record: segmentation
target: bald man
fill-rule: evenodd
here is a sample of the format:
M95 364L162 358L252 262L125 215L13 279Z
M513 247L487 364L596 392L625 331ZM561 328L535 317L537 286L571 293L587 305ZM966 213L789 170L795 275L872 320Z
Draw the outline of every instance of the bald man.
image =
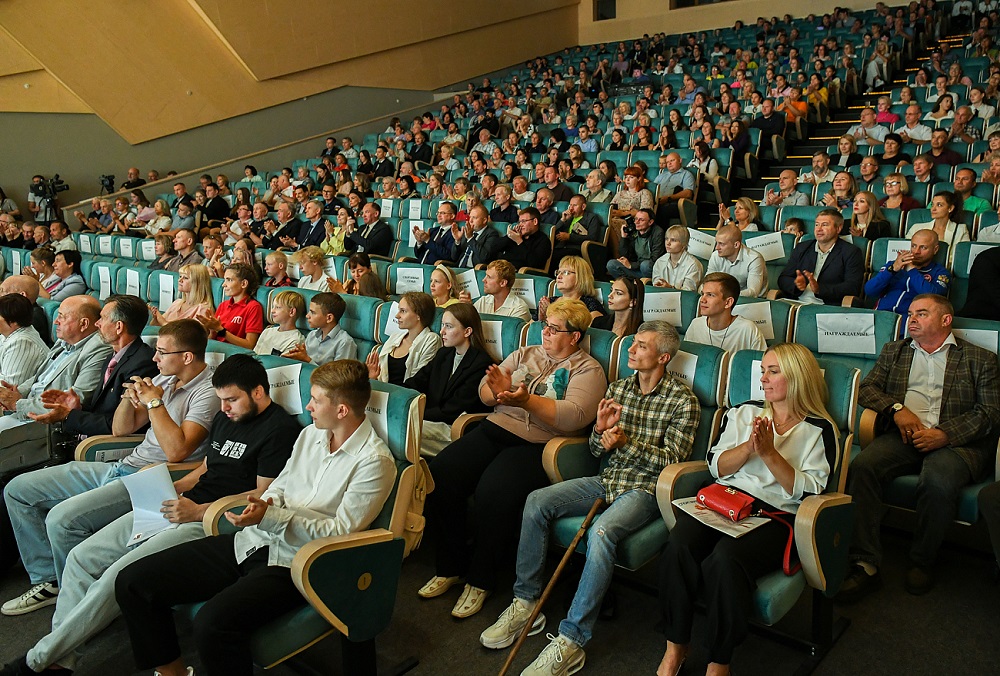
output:
M789 169L781 172L779 176L778 184L779 190L769 190L762 201L762 206L809 206L809 199L807 195L796 190L796 186L798 177L794 170Z
M925 229L912 234L910 250L900 250L894 259L887 262L865 285L865 294L871 298L878 298L876 309L895 312L907 317L910 304L917 295L931 293L947 296L950 280L950 274L946 268L933 260L939 250L939 238L933 230Z
M760 253L743 245L741 231L737 226L727 225L716 230L715 249L710 258L706 271L706 275L716 272L724 272L734 277L740 283L740 296L762 297L768 289L768 276L765 262Z

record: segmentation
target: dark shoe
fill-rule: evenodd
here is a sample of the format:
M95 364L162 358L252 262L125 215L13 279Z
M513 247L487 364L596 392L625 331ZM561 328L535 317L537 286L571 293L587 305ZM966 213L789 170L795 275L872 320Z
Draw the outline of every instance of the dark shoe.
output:
M855 565L853 570L848 574L835 598L839 603L855 603L881 588L882 582L880 573L876 571L875 575L869 575L861 565Z
M0 676L37 676L37 672L35 672L27 665L26 655L13 662L4 665L0 672ZM59 668L60 669L51 669L44 672L47 676L68 676L72 674L72 670Z
M934 580L932 572L928 569L917 566L913 566L908 572L905 581L905 588L907 592L913 595L922 595L928 592L934 586Z

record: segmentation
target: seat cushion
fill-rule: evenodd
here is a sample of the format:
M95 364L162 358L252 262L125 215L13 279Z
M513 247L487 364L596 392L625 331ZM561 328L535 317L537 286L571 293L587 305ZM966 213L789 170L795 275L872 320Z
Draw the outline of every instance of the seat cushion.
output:
M892 506L913 510L916 505L917 475L907 475L898 478L891 482L887 488L885 496L886 503ZM972 524L978 521L979 516L977 500L980 490L991 484L993 480L987 480L964 488L960 491L956 521Z
M753 607L756 619L769 626L779 621L797 602L806 586L805 576L801 571L791 576L786 576L783 571L779 570L757 579L757 587L753 596Z
M619 543L617 565L628 570L637 570L657 556L667 541L668 531L662 519L657 518ZM577 532L585 517L579 516L559 518L552 526L552 543L564 548L568 546ZM576 548L579 553L586 554L587 537L586 533Z

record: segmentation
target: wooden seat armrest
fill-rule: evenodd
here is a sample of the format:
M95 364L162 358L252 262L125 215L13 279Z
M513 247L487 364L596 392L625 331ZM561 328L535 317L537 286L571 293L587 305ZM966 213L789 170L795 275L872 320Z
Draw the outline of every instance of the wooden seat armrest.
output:
M488 414L484 413L464 413L458 417L452 425L451 432L451 437L453 441L458 440L467 430L472 423L479 422L487 418Z
M236 496L229 496L221 498L215 501L209 506L204 515L202 520L204 530L207 536L213 536L218 535L220 531L219 526L220 520L224 518L225 513L236 508L248 505L249 503L245 495L240 495Z
M589 437L555 437L547 442L543 450L543 466L551 483L558 483L569 478L576 478L580 476L591 476L596 473L599 462L589 451ZM567 472L568 469L584 471L588 470L592 464L594 470L586 474L579 474L575 471ZM572 455L572 468L566 466L567 456ZM593 459L593 463L588 462L588 459ZM561 466L560 458L564 459Z
M74 459L78 461L85 461L87 453L96 447L106 444L112 449L118 449L133 448L143 441L144 435L129 435L125 436L103 435L95 435L89 437L78 444L75 450ZM117 459L117 456L111 459Z
M858 438L859 444L862 449L872 442L876 435L876 426L878 415L873 409L862 408L860 413L858 427Z
M518 270L518 273L544 277L548 276L548 271L540 268L523 267Z
M676 525L676 516L672 502L676 499L683 497L690 497L694 495L694 489L688 490L688 484L700 483L711 477L707 463L703 461L691 461L667 465L661 472L658 478L656 486L656 498L661 515L670 530ZM690 492L690 495L681 494Z
M765 298L768 300L777 300L783 297L783 293L778 289L772 289L767 291Z
M805 497L796 513L794 531L795 545L808 584L828 596L835 595L846 576L850 564L849 553L854 521L854 505L850 496L840 493L827 493Z

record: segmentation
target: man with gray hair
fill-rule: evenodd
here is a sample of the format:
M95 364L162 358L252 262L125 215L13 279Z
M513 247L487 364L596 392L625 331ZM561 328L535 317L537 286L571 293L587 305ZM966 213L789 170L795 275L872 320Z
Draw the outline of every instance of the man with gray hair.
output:
M628 367L634 373L611 384L599 405L596 423L588 441L593 456L610 455L606 468L597 476L572 479L531 492L523 511L513 602L479 639L487 648L500 649L511 645L527 623L544 587L544 572L551 522L561 517L586 515L597 498L605 500L608 507L595 519L587 541L587 553L581 579L566 619L559 624L559 633L524 673L543 673L540 666L558 661L570 666L566 673L575 673L585 660L583 646L590 640L604 595L611 584L619 542L659 516L655 495L656 481L664 466L688 459L700 417L700 407L696 397L680 377L668 372L668 367L679 346L679 336L673 326L663 320L641 323L628 353ZM540 613L530 631L531 636L542 631L546 622Z

